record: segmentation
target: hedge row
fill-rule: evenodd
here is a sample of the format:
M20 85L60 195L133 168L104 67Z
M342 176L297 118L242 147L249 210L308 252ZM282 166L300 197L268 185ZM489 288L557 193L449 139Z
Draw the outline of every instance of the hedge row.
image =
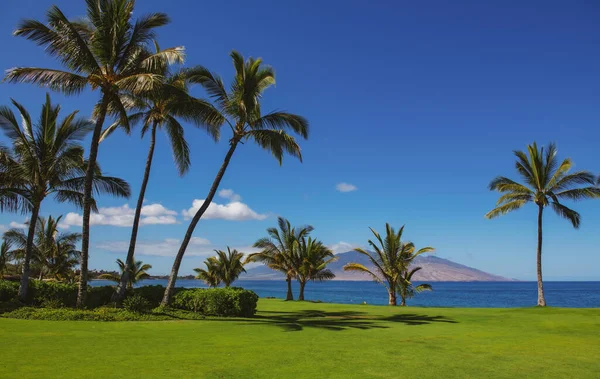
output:
M171 306L176 309L186 310L204 315L229 317L233 316L242 317L250 317L255 314L258 297L254 292L235 287L229 288L197 289L186 289L178 288L173 297ZM32 280L26 304L51 309L57 309L75 306L77 294L77 285L54 282L44 282ZM134 313L143 313L159 306L165 290L163 286L155 285L136 288L129 292L124 303L124 308ZM93 309L109 305L115 288L107 285L102 287L88 287L87 307ZM17 300L19 282L0 281L0 302L12 302Z

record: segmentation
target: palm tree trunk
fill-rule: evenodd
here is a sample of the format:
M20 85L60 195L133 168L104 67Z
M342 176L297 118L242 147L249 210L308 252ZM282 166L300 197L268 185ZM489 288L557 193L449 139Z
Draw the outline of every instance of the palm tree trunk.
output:
M406 306L406 301L405 297L401 297L401 302L400 306Z
M289 276L286 277L287 285L287 290L286 301L293 301L293 297L291 281L293 279Z
M538 295L537 306L546 306L546 304L543 287L542 272L542 243L543 239L542 234L542 226L543 206L539 204L538 219L538 234L537 257L537 277L538 291Z
M306 281L302 280L304 281L299 281L300 286L300 290L298 299L299 301L303 301L305 300L304 296L304 292L306 284Z
M22 268L22 273L21 280L18 292L18 296L21 302L25 302L27 297L29 280L30 272L30 262L33 254L33 243L35 234L35 230L39 213L39 204L35 204L33 208L29 224L28 236L27 236L25 256Z
M161 304L163 306L167 306L170 302L173 290L175 286L179 269L184 255L190 240L197 224L211 203L217 191L217 190L239 141L235 136L231 142L231 146L225 157L221 167L215 178L207 196L199 210L195 214L187 230L174 262Z
M82 245L80 263L80 274L77 299L77 307L81 308L85 305L87 292L89 247L90 229L90 219L92 200L92 186L98 151L99 141L107 110L109 98L106 94L103 94L103 98L101 103L92 138L88 160L88 165L84 185L84 189L82 233Z
M134 256L137 237L142 208L146 190L150 175L156 139L157 123L154 122L151 133L149 149L142 183L136 207L128 252L126 259L126 268L121 276L120 282L115 293L114 300L119 306L125 297L127 284L129 279L129 275L133 265Z
M389 305L392 306L396 306L397 304L397 300L395 291L392 289L393 290L388 290L389 294Z

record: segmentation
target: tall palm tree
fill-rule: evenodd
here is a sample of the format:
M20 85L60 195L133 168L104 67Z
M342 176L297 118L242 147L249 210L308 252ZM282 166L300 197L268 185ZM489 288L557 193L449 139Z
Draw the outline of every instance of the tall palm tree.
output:
M405 262L405 268L401 274L401 279L398 285L397 292L401 297L401 306L406 306L406 300L413 297L418 293L425 291L432 291L432 286L426 283L415 286L412 282L412 278L414 274L422 269L422 267L411 267L414 260L420 255L424 253L433 252L434 248L428 247L417 251L412 241L406 243L402 243L401 254Z
M84 89L100 90L100 99L94 110L95 121L88 159L90 163L86 172L83 191L83 213L81 271L77 302L78 306L84 305L87 292L90 214L93 208L93 178L102 128L109 109L117 110L122 124L127 126L128 122L125 108L118 95L123 91L134 93L145 92L161 85L163 77L154 70L162 68L165 62L182 62L184 54L182 47L167 49L151 55L146 48L147 44L155 38L155 29L167 24L170 20L164 13L155 13L142 16L133 24L134 0L86 0L87 16L85 20L70 21L57 6L52 6L46 14L47 24L34 20L25 20L20 23L14 34L28 39L45 48L48 53L56 58L66 67L67 71L34 67L19 67L8 70L5 80L12 82L35 83L69 95L81 93Z
M291 223L283 217L278 217L278 228L267 228L268 237L262 238L255 242L254 247L262 250L251 254L247 257L246 262L259 262L266 265L273 270L282 272L285 275L287 284L287 291L286 300L293 301L293 296L291 284L292 279L296 276L294 261L294 253L298 248L299 242L313 231L313 227L309 225L296 228L291 226Z
M397 302L396 292L398 287L402 280L402 273L406 271L409 263L403 255L403 250L406 245L401 240L404 229L403 225L397 232L386 222L386 234L384 239L374 229L370 228L378 244L371 240L368 243L374 251L372 253L360 248L353 249L368 258L374 268L370 269L363 265L358 263L349 263L344 266L344 271L356 271L365 273L371 276L375 281L384 285L388 291L389 297L389 305L396 306ZM419 255L433 250L430 246L416 251L415 255Z
M216 257L208 257L204 262L206 269L200 268L195 268L194 270L197 274L196 278L201 280L205 282L209 287L217 287L221 282L221 275L219 275L219 266Z
M263 65L261 59L250 58L246 60L240 53L233 51L231 55L236 73L232 84L228 93L222 80L205 68L199 67L191 69L188 73L190 82L202 85L213 99L216 107L231 130L233 134L229 142L229 149L208 193L203 203L193 217L187 230L174 262L167 287L162 301L162 305L168 305L174 288L181 263L190 240L197 224L211 203L233 155L239 144L245 142L252 141L265 150L270 151L281 165L285 152L302 160L300 148L295 139L286 131L290 130L306 139L308 135L308 121L302 117L291 113L277 111L266 114L261 113L260 100L265 90L275 84L275 75L272 68Z
M165 78L165 84L158 90L150 91L136 96L129 94L123 94L121 98L126 107L134 113L129 116L129 123L132 125L138 122L142 123L142 137L149 132L150 136L150 142L144 174L135 211L130 241L126 262L133 262L140 218L153 160L156 141L156 134L158 130L164 130L169 138L174 159L178 171L181 176L185 175L190 166L190 154L188 144L184 136L184 128L177 119L185 120L205 129L213 139L218 140L220 126L223 122L219 112L209 103L203 100L192 97L189 93L187 79L184 72L171 73L166 65L161 73ZM123 270L123 276L115 294L115 300L118 304L124 299L130 270ZM104 131L101 140L113 132L121 124L117 121ZM156 49L160 51L157 44Z
M62 215L55 219L50 215L48 218L40 217L36 221L34 241L30 265L34 267L39 275L39 279L49 276L57 280L62 280L69 279L73 274L73 269L77 264L80 253L75 246L81 238L81 234L77 233L59 232L58 226L62 218ZM5 233L5 239L18 248L14 252L15 255L20 256L26 255L25 250L27 243L27 236L22 229L12 228Z
M543 288L542 271L542 246L543 212L545 207L551 206L555 213L571 222L574 228L580 228L580 214L560 202L565 199L575 201L600 197L600 189L596 185L596 178L589 171L578 171L569 173L573 164L569 157L558 163L556 145L552 143L545 148L539 148L535 142L527 146L527 152L519 151L513 151L517 158L515 167L525 184L521 184L505 177L497 177L489 184L489 189L503 194L498 200L495 208L486 214L486 218L491 219L518 209L528 203L534 203L538 209L537 223L538 227L537 258L538 306L546 306Z
M128 277L127 288L132 289L135 284L143 279L147 279L151 276L147 272L153 267L149 264L145 264L141 261L135 261L134 264L130 265L131 268ZM118 259L116 261L117 265L118 263L120 273L109 273L103 274L98 276L99 279L103 279L112 281L116 283L120 283L123 271L128 267L122 260Z
M308 281L323 281L335 278L335 274L330 270L326 268L328 264L336 260L334 253L320 241L308 237L308 239L302 238L296 249L295 258L296 262L295 267L296 276L300 286L298 300L304 301L304 290Z
M4 238L0 247L0 279L2 279L4 275L8 272L8 264L13 258L13 254L11 249L13 245Z
M22 105L12 100L13 105L19 110L22 122L20 126L13 112L6 106L0 106L0 128L8 138L12 148L0 148L0 191L5 199L0 204L0 210L4 209L31 214L23 264L19 296L22 300L26 299L33 244L39 211L43 201L47 196L53 195L58 202L70 202L82 208L86 200L84 191L88 164L94 168L93 187L96 193L107 193L115 196L128 197L130 193L129 185L121 179L103 176L97 164L90 165L83 159L83 148L78 144L91 130L93 126L88 120L76 118L77 112L71 113L61 121L59 120L60 106L52 104L48 94L45 103L42 107L39 121L34 124L29 113ZM93 197L89 203L93 210L97 210Z

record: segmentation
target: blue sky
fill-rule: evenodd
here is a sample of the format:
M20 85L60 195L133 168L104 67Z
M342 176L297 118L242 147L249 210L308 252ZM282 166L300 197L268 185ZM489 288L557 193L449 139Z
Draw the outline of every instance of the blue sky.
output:
M260 56L277 71L277 85L265 94L263 109L283 109L306 116L312 125L310 139L302 143L304 163L286 158L282 167L267 153L247 144L237 150L220 188L230 190L217 199L212 219L202 220L196 230L196 238L180 272L188 274L215 248L236 247L246 250L281 214L296 224L309 223L316 227L315 235L340 251L346 246L364 246L370 235L369 226L382 231L386 221L396 226L406 224L406 236L420 246L435 246L438 256L501 275L522 279L535 278L536 213L533 206L489 222L482 216L494 206L497 196L486 188L496 174L514 177L512 149L522 149L534 140L541 144L556 141L561 157L571 157L578 168L600 173L600 28L600 5L591 1L553 2L458 1L404 2L331 1L327 2L286 1L214 1L210 2L138 0L136 16L155 10L169 13L173 22L160 30L159 41L162 47L185 45L188 65L201 64L217 72L228 82L233 72L228 54L234 48L249 56ZM153 264L153 273L167 273L187 225L183 211L192 207L193 200L204 198L225 153L228 134L217 144L191 125L185 132L192 149L192 169L183 179L177 176L165 135L159 136L152 176L146 197L148 224L140 228L138 258ZM127 220L139 189L148 142L135 131L130 137L118 132L101 146L99 160L106 172L129 180L135 195L130 201L102 197L103 222L113 224L92 226L91 268L115 268L114 260L124 256L129 235ZM600 279L600 200L572 205L582 214L581 230L573 230L567 222L548 212L545 219L544 272L547 279ZM21 17L43 19L46 9L55 2L70 18L84 15L84 1L7 0L0 17L1 70L16 66L60 66L30 41L10 35ZM29 85L12 85L0 84L0 102L7 105L11 96L37 115L46 91ZM99 94L90 92L75 98L52 94L66 112L79 109L86 118ZM42 213L55 215L78 211L72 207L47 201ZM22 215L1 214L0 228L25 221ZM357 187L354 191L340 192L335 187L342 182ZM193 94L204 96L198 87Z

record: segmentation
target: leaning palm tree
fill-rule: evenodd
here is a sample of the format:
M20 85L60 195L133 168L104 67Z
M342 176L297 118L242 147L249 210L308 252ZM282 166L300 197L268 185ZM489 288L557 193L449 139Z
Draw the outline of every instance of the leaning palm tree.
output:
M47 219L43 217L39 217L36 222L34 240L30 264L38 274L41 281L46 275L58 280L67 279L72 276L74 266L77 265L80 252L77 250L76 245L82 237L80 233L59 232L58 226L63 216L54 218L50 215ZM17 247L14 251L15 256L26 256L25 250L27 243L28 237L22 229L12 228L5 233L5 239L13 245Z
M197 274L196 278L203 281L210 287L217 287L221 282L221 275L219 275L219 267L216 257L208 257L204 262L206 269L200 268L195 268L194 270Z
M136 96L129 94L121 95L122 101L133 113L129 117L129 123L133 125L138 122L142 123L141 135L150 134L150 141L145 168L135 211L129 247L125 262L131 262L134 255L142 208L149 179L154 155L157 130L165 131L170 141L174 159L178 172L183 177L190 167L190 154L188 144L184 136L184 129L179 120L187 121L205 129L213 139L218 140L219 134L219 128L223 121L219 113L210 103L193 97L189 94L187 79L184 72L170 73L166 65L161 73L165 78L165 84L158 90L150 91ZM130 270L123 270L123 276L117 289L114 300L118 303L122 302L126 294L126 287ZM104 131L101 139L105 138L121 125L118 121ZM156 50L160 51L157 44Z
M293 255L299 244L300 240L309 235L314 228L311 226L304 226L297 229L291 226L291 223L283 217L278 217L278 223L279 229L275 228L268 228L267 232L269 236L258 240L253 246L262 250L251 254L247 257L246 262L259 262L264 264L276 271L282 272L285 276L287 284L286 302L293 300L293 296L291 282L296 275Z
M349 263L344 266L344 271L355 271L365 273L372 277L375 281L384 285L388 291L389 299L389 305L395 306L397 302L396 292L398 287L402 280L402 273L407 270L409 263L403 253L403 249L405 245L401 240L404 229L404 225L396 232L390 225L386 223L386 234L384 239L374 229L370 229L379 244L369 239L368 243L374 251L372 253L360 248L354 250L367 257L373 267L371 269L362 264L356 263ZM427 247L415 252L415 256L432 251L432 247Z
M128 266L131 267L130 272L128 278L127 288L132 289L135 284L144 279L148 279L150 276L147 272L153 267L149 264L145 264L141 261L136 261L131 265ZM116 261L117 265L118 263L120 273L109 273L103 274L98 276L99 279L109 280L119 284L123 273L122 272L128 267L122 260L118 259Z
M13 260L12 244L4 238L0 247L0 279L2 279L4 275L8 272L8 263Z
M34 20L25 20L20 23L14 34L28 39L45 48L48 53L56 58L66 67L67 71L34 67L19 67L8 70L5 80L11 82L32 83L51 88L69 95L81 93L84 89L101 90L100 99L94 110L95 121L88 159L90 163L86 172L83 191L83 213L81 271L77 302L78 306L84 305L87 292L90 214L93 208L93 178L102 128L109 109L117 110L122 124L128 126L125 107L121 102L119 94L123 91L138 93L154 89L162 83L162 77L156 70L162 68L165 62L182 62L184 53L182 47L167 49L155 54L148 53L146 45L155 38L154 30L169 23L168 17L162 13L155 13L141 17L133 24L134 0L86 0L87 16L85 20L70 21L57 6L52 6L46 14L47 24Z
M22 300L26 299L35 232L39 212L44 199L51 194L58 202L69 202L79 207L83 207L85 203L85 183L88 164L83 157L83 148L78 144L94 128L90 121L76 117L76 111L59 120L60 106L52 104L48 94L45 103L42 107L39 120L34 124L28 111L20 104L13 100L13 104L19 111L22 121L20 126L12 111L8 107L0 106L0 128L8 138L12 149L0 148L0 191L3 195L3 200L0 204L0 210L20 211L24 213L30 213L29 228L22 269L21 284L19 290L19 296ZM94 168L93 188L96 193L107 193L115 196L128 197L130 193L129 185L121 179L103 176L97 164L89 165ZM93 197L90 202L92 209L97 210Z
M280 164L285 153L301 159L300 148L295 139L288 133L288 129L304 138L308 138L308 121L302 117L291 113L277 111L262 115L260 100L265 90L275 84L275 75L272 68L263 65L261 59L250 58L246 60L240 53L233 51L231 55L236 73L232 84L228 93L222 80L205 68L197 67L189 70L188 75L190 82L202 85L213 99L216 107L231 130L233 134L229 142L229 149L208 193L204 201L192 219L174 261L169 280L163 299L162 304L168 305L175 285L182 260L197 224L208 208L212 201L233 155L240 143L252 141L265 150L270 151Z
M334 253L320 241L308 237L308 239L304 238L301 239L294 255L297 262L295 270L297 279L300 286L298 300L304 301L304 290L308 281L323 281L335 278L335 274L330 270L326 268L328 264L336 260Z
M489 184L489 189L503 194L498 200L495 208L485 215L488 220L518 209L528 203L534 203L538 209L537 271L538 293L537 306L546 306L543 288L542 271L542 224L544 207L550 206L559 216L569 220L575 229L580 228L580 214L560 202L566 199L575 201L600 197L600 189L596 185L595 177L589 171L578 171L569 173L573 164L570 158L564 159L560 164L557 158L557 149L554 143L539 149L535 141L532 145L528 145L527 152L519 151L513 151L517 159L515 166L525 185L504 177L497 177Z

